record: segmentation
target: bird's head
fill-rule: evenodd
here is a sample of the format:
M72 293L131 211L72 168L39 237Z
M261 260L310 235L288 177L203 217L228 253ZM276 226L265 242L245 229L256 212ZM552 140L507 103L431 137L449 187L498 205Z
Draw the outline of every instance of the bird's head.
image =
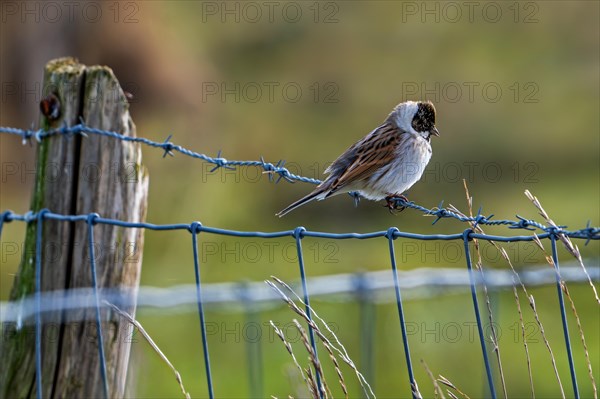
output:
M425 133L427 132L431 135L440 136L439 132L435 125L436 113L435 107L431 102L427 101L428 102L417 102L417 108L415 113L412 119L411 124L414 130L420 133Z
M417 102L413 101L407 101L397 105L389 116L396 122L396 124L401 128L407 131L412 131L424 136L427 140L431 135L439 136L440 134L435 125L436 113L434 105L429 101L421 101Z

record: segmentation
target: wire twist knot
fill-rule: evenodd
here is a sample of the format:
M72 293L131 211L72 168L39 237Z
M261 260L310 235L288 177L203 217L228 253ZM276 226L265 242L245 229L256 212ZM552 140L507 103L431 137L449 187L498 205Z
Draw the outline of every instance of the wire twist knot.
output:
M97 219L101 218L99 217L101 216L97 213L89 213L87 217L86 223L93 226L97 224Z
M191 223L189 229L190 233L197 234L201 232L202 230L202 225L200 222L196 221L195 221Z
M390 227L387 231L385 235L389 240L395 240L398 238L396 234L399 233L399 229L396 227Z
M294 238L298 240L303 238L306 231L306 228L300 226L296 228L295 228L293 232L293 234Z

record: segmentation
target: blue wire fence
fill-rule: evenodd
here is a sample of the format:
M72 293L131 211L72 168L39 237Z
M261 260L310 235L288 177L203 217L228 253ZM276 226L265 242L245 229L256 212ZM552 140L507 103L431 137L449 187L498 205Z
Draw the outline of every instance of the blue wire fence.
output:
M388 240L391 270L393 274L395 293L409 382L413 398L417 398L416 384L404 316L403 305L393 242L399 238L422 240L461 240L464 244L464 250L483 361L485 366L490 397L497 398L494 379L486 345L477 293L477 281L471 263L470 242L475 239L500 242L513 242L532 241L537 239L550 239L554 263L558 298L574 396L580 398L565 311L556 240L564 237L589 241L600 239L600 228L590 226L577 230L570 231L564 226L547 225L518 216L516 220L494 220L492 215L484 216L480 209L476 216L468 217L442 207L443 201L438 207L429 209L398 197L396 201L399 206L411 208L436 217L434 224L443 218L451 218L470 223L471 227L458 234L437 234L427 235L404 232L393 226L387 230L367 233L344 233L340 234L307 230L303 227L275 232L241 231L205 226L199 222L157 225L149 223L134 223L122 220L103 218L95 213L76 215L56 214L47 209L20 215L6 210L0 216L0 238L5 223L16 221L28 223L37 223L35 277L35 304L36 354L35 358L37 397L42 398L41 345L42 332L41 309L41 291L42 229L44 221L51 220L70 223L86 223L88 227L88 243L91 255L90 272L92 278L96 312L96 323L98 330L98 350L101 361L100 371L106 397L109 391L100 319L100 303L96 278L96 268L93 253L94 225L101 224L131 228L155 230L184 230L190 232L196 282L196 297L202 337L203 352L209 397L215 397L212 377L203 301L197 236L201 233L247 238L251 237L269 239L285 237L293 238L297 249L299 270L307 316L311 320L310 291L307 281L303 256L302 240L307 237L341 240L348 239L384 239ZM170 135L163 143L144 138L128 137L115 132L91 128L82 123L74 126L45 131L0 127L0 133L20 136L25 144L34 139L39 142L49 137L60 135L68 137L93 134L130 142L135 142L162 149L165 157L176 152L214 164L213 172L219 168L258 167L269 173L270 180L277 174L277 180L296 181L318 184L319 180L296 175L285 168L285 161L280 161L275 164L263 161L231 161L221 157L220 152L215 158L172 144ZM535 235L517 235L511 236L489 235L475 232L478 225L500 225L535 232ZM313 352L317 353L316 342L313 331L309 324L309 332Z

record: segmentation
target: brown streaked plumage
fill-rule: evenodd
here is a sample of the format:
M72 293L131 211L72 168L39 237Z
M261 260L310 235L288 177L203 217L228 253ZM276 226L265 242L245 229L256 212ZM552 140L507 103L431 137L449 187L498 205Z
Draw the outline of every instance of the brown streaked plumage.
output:
M440 136L435 124L435 109L432 103L407 101L397 105L382 124L349 148L326 169L325 173L330 175L314 191L276 214L281 217L296 208L314 199L321 200L334 195L355 191L367 199L379 200L403 193L419 180L431 156L430 135Z

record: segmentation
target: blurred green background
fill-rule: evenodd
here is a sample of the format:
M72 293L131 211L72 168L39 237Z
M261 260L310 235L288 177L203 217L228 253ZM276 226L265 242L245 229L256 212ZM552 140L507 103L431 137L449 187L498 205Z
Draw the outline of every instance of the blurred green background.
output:
M599 1L492 2L216 2L154 1L142 2L56 4L56 10L41 2L3 2L0 61L1 90L0 125L27 128L37 121L43 66L52 58L70 55L84 63L110 65L126 90L133 94L131 111L139 135L160 142L173 133L172 141L198 152L230 159L285 161L292 172L315 178L344 150L379 124L398 101L428 99L436 104L441 137L433 140L433 157L422 181L409 190L408 198L426 207L436 207L441 200L467 211L462 179L466 178L476 207L498 218L541 218L522 192L527 188L539 198L555 222L573 229L600 224L600 104ZM368 232L396 226L401 230L425 234L461 232L466 226L448 219L431 226L431 219L409 210L393 217L378 203L363 201L357 209L345 195L308 205L280 219L273 214L312 189L308 184L271 183L255 169L209 171L213 167L183 156L163 159L160 151L143 148L144 161L150 173L148 221L159 224L200 220L204 225L241 230L277 231L302 225L308 229L335 232ZM425 397L433 396L433 388L419 360L424 359L433 373L445 375L472 398L485 395L484 371L477 339L469 334L474 318L468 291L405 303L406 320L418 328L410 338L416 376ZM206 250L202 282L261 281L273 274L289 282L297 281L298 271L289 239L278 240L271 255L263 240L241 240L203 234L201 248ZM248 341L243 332L249 317L241 308L209 308L206 317L214 329L208 338L217 397L249 397ZM198 321L193 309L139 310L139 319L180 372L192 397L206 396ZM372 307L373 365L369 372L377 397L407 397L408 388L396 308L392 303ZM386 240L336 241L306 239L308 277L390 268ZM189 239L186 233L147 232L141 285L167 287L194 282ZM297 376L291 375L290 357L267 325L269 320L288 324L295 315L281 305L252 316L262 326L260 344L264 397L296 395ZM528 397L530 392L522 340L515 329L518 316L511 290L492 293L497 322L503 332L499 342L510 397ZM2 177L0 189L1 208L26 213L34 176L34 150L13 137L1 136ZM178 397L181 393L171 373L140 337L134 345L130 395L137 397ZM357 302L329 299L312 302L320 315L337 326L338 335L359 367L364 364L364 334ZM567 397L572 395L554 285L531 290L553 348ZM599 312L589 285L570 287L586 337L596 381L600 380ZM557 397L559 393L547 351L535 326L531 324L530 348L536 397ZM419 250L399 263L402 270L424 267L464 267L463 256L450 256L452 243L414 243ZM581 396L591 398L592 390L574 320L569 314ZM2 250L0 298L6 301L21 254ZM544 263L544 255L530 246L507 244L517 268ZM599 245L596 241L580 248L589 268L599 268ZM24 227L16 222L3 231L3 243L22 242ZM456 342L442 333L449 323L459 323L462 335ZM360 397L360 390L350 369L344 369L352 397ZM484 256L487 267L508 267L495 256ZM535 321L520 292L526 323ZM324 360L331 387L336 386L333 368ZM488 233L515 234L505 228L487 228ZM243 254L258 247L258 254Z

